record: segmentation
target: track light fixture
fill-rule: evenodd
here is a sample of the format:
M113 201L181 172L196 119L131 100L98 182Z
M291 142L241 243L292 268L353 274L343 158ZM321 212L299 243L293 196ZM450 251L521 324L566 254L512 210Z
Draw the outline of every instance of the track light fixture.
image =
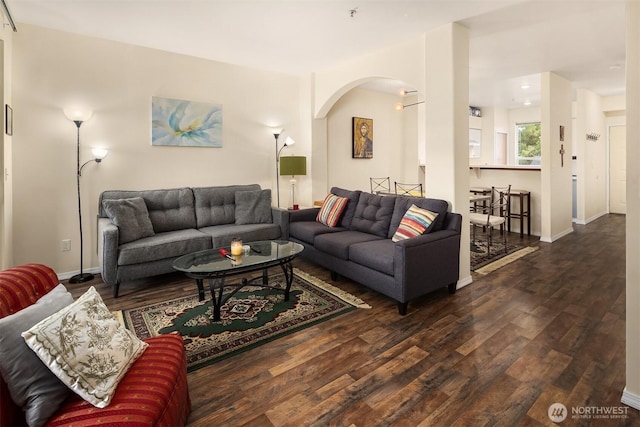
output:
M400 111L408 107L414 106L416 105L425 103L425 101L418 101L418 102L407 104L406 105L402 103L398 102L399 103L394 104L394 108L396 111Z

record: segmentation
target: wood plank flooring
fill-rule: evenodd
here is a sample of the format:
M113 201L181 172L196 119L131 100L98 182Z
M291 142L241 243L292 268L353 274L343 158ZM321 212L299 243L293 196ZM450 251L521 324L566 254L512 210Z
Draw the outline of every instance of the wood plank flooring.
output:
M575 232L551 244L541 243L535 238L513 234L508 238L539 246L539 250L488 275L474 275L474 283L450 296L445 288L410 304L407 316L399 316L394 302L342 277L336 285L360 297L374 307L370 310L360 309L189 374L192 411L188 421L190 426L554 426L546 412L553 402L563 403L568 409L568 419L559 425L640 425L639 412L629 407L625 419L572 418L572 408L599 407L625 407L619 402L625 383L625 217L620 215L607 215L585 226L575 225ZM97 278L93 282L111 309L131 308L196 291L195 284L177 273L158 278L122 284L118 300L111 297L111 289ZM295 266L330 283L329 272L306 261L296 259ZM76 297L89 285L68 285Z

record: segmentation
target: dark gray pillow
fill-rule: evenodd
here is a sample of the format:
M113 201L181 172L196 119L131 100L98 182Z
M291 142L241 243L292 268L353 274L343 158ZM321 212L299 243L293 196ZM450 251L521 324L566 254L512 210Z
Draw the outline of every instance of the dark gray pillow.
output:
M155 233L149 215L145 201L140 197L125 199L115 199L103 200L103 206L107 215L111 220L119 229L119 243L121 244L137 240L141 238L153 236Z
M271 202L271 189L247 191L239 191L235 193L235 224L259 224L272 223Z
M73 302L73 298L63 285L59 285L40 298L36 303L0 320L0 373L7 384L13 401L25 411L25 417L28 425L42 425L57 411L71 390L60 381L28 346L20 333L26 331L42 320L57 312Z

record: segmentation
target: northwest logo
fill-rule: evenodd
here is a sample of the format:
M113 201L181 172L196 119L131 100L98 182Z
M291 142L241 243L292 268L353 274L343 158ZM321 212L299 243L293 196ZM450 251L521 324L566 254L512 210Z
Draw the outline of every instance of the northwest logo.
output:
M566 406L561 403L553 403L548 409L548 415L549 419L555 423L559 423L563 421L567 418L568 412Z

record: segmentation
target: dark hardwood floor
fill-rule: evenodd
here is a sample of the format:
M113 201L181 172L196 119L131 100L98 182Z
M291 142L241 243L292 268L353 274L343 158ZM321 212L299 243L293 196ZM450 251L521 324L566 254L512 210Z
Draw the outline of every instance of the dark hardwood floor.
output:
M562 425L640 425L640 414L630 407L622 419L571 418L573 409L623 407L620 400L625 381L625 217L610 214L584 226L574 225L575 232L551 244L539 243L537 238L524 237L524 243L539 246L539 250L488 275L474 275L474 283L450 296L445 288L410 304L407 316L399 316L395 302L344 278L335 284L359 296L374 307L370 310L360 309L189 374L192 411L188 421L190 426L484 426L530 426L555 425L546 414L551 403L564 403L569 413ZM118 300L111 297L111 289L97 278L92 282L111 309L130 308L196 291L194 283L176 273L164 277L122 284ZM329 282L329 272L306 261L296 260L295 266ZM77 297L88 285L67 285ZM520 235L512 234L509 239L520 242Z

